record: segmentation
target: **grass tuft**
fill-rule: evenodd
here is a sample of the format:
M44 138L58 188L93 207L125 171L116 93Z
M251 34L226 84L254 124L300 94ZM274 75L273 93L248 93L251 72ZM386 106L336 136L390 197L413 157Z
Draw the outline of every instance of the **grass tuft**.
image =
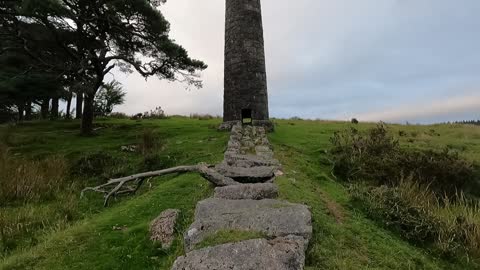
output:
M221 230L209 235L201 242L194 247L197 249L199 249L218 245L230 243L234 243L253 239L266 238L265 234L261 232L250 231L230 230Z
M157 153L161 148L163 144L162 143L159 134L157 133L152 129L144 129L142 133L140 134L139 139L139 148L141 153L145 156L146 156Z
M67 178L68 166L66 161L60 157L50 157L40 161L34 161L12 158L8 148L4 145L0 145L0 179L2 179L2 183L0 186L0 202L4 205L16 202L28 203L51 199L59 190L67 185Z
M447 197L439 199L437 195L428 188L421 185L409 178L394 187L383 186L377 187L367 187L360 185L352 185L351 190L353 198L362 205L369 217L400 233L406 239L416 244L432 245L445 256L450 257L456 256L461 257L465 254L475 260L480 260L480 215L478 202L467 199L460 193L454 201Z

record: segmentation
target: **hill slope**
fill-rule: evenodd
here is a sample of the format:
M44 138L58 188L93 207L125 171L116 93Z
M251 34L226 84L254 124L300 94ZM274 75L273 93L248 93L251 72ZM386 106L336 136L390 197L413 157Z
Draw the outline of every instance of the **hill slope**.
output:
M33 234L36 241L28 241L5 255L0 263L0 269L169 269L175 258L182 253L181 233L191 223L195 202L210 195L212 187L200 177L194 174L163 177L151 181L151 187L145 186L139 195L114 201L110 208L102 209L100 196L92 195L78 203L78 190L86 183L78 183L68 190L75 202L73 219L63 226L44 227ZM347 128L350 124L333 122L281 120L277 122L277 130L269 136L277 157L283 164L285 175L278 179L281 197L292 202L304 203L311 207L314 224L314 235L307 253L307 269L475 269L476 265L463 263L454 260L448 261L425 249L413 246L396 234L384 229L378 224L368 219L350 200L345 187L335 181L330 173L330 165L324 152L330 148L329 139L335 131ZM120 160L115 174L125 174L141 171L153 166L163 167L184 164L194 164L202 161L213 163L220 161L229 133L221 133L214 129L220 120L200 120L181 118L162 120L148 120L140 121L107 119L98 121L98 135L91 138L78 137L74 129L79 124L74 122L28 123L12 129L2 126L0 131L10 134L4 137L12 148L12 152L28 158L43 158L48 155L62 154L74 165L78 165L77 161L92 153L101 152ZM403 130L409 135L401 138L406 147L437 148L448 145L461 151L462 155L472 160L477 160L480 147L480 129L475 127L438 125L434 126L390 126L395 131ZM168 208L178 208L183 211L176 242L170 250L161 250L148 240L148 225L159 213ZM153 161L137 153L125 153L120 150L121 146L134 144L141 140L144 129L152 130L161 140L161 147L157 148ZM63 203L64 198L60 196L56 200L32 205L11 205L2 209L5 220L15 212L36 211L40 208ZM99 182L100 176L80 177L74 176L75 181ZM363 124L358 127L364 129L373 125ZM44 219L51 218L45 213Z

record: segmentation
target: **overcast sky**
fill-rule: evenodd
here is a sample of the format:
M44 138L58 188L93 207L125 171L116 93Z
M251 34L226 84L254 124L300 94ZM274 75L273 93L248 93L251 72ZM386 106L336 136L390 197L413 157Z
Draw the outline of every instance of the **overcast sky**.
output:
M296 116L307 118L336 119L346 120L356 116L359 120L421 123L480 118L480 0L262 0L270 111L271 116L281 118ZM225 0L170 0L160 8L171 24L171 36L188 50L192 57L205 61L210 67L201 74L205 84L202 89L185 90L185 85L160 81L153 77L147 81L135 74L114 73L115 78L123 83L128 93L126 103L115 110L131 114L145 111L161 105L168 114L208 113L222 116L223 91L224 16Z

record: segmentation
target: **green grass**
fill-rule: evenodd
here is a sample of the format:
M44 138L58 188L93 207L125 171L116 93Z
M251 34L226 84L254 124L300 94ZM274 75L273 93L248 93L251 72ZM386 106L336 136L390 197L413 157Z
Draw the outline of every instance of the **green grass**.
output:
M29 227L29 232L24 234L22 239L15 239L16 250L5 255L0 265L0 269L156 269L167 269L176 257L184 251L179 231L175 246L168 250L162 250L152 244L148 239L148 224L166 208L178 208L182 210L182 220L180 228L185 228L191 223L196 202L210 195L212 187L197 174L164 176L150 181L151 187L146 183L138 196L119 199L111 202L112 208L102 209L102 196L98 194L90 194L83 200L78 199L82 186L96 184L105 180L100 176L89 178L82 177L74 178L76 186L52 200L28 205L14 205L0 208L0 217L12 220L20 216L25 224L33 222L41 225ZM203 121L177 118L176 119L136 121L117 119L97 121L97 125L102 127L94 137L82 137L78 135L78 122L30 122L14 128L0 127L0 135L8 129L8 142L15 157L31 159L42 159L51 155L64 155L73 165L81 157L100 152L124 162L118 165L125 174L142 171L143 156L139 153L123 153L120 146L138 143L138 139L144 129L153 129L165 145L158 154L163 157L171 158L170 165L193 164L200 162L216 163L222 159L224 148L228 139L228 133L223 133L209 127L219 125L218 120ZM56 214L63 205L70 205L69 211L74 213L74 217L68 222ZM123 231L113 230L113 226L125 226L129 229Z
M180 177L173 178L159 185L152 191L134 198L75 224L68 229L56 232L45 236L43 242L35 247L7 258L3 263L3 269L159 269L167 269L173 262L178 255L182 254L183 246L179 236L170 250L162 250L159 246L155 246L149 239L148 229L150 223L161 211L171 208L176 208L182 210L182 215L180 228L186 228L192 220L193 212L196 201L208 195L209 187L198 175L185 175ZM114 226L125 226L125 230L113 230Z
M91 194L84 200L78 200L78 191L83 185L104 181L100 177L72 179L79 182L69 193L58 197L56 201L25 205L18 205L0 208L7 216L24 211L55 219L53 210L72 199L75 211L74 218L67 222L55 222L32 233L36 240L21 244L0 261L0 269L169 269L175 258L183 253L182 233L192 221L195 203L210 195L213 188L197 174L163 176L151 181L152 186L146 185L137 196L120 198L105 209L101 208L102 198L97 194ZM345 187L332 179L326 152L330 146L329 139L335 131L348 128L349 123L291 120L277 120L276 132L269 135L277 156L283 164L285 175L277 179L282 199L310 205L313 216L314 234L307 253L307 269L478 269L478 265L459 259L444 260L437 254L426 249L413 246L396 234L385 229L379 224L367 218L359 208L351 203L349 195ZM8 134L1 137L7 139L14 155L21 158L40 159L53 155L62 155L73 164L79 158L91 153L102 152L122 160L125 168L120 168L122 173L134 173L142 170L142 155L121 152L119 147L136 143L143 129L152 129L160 136L164 146L158 154L171 160L172 165L193 164L200 162L214 163L220 161L228 139L228 133L219 132L211 128L219 124L220 119L200 120L176 117L171 119L138 121L118 119L105 119L95 122L99 128L95 137L82 137L78 135L78 121L42 122L27 123L11 129ZM459 125L405 126L395 125L389 127L396 133L403 130L406 136L400 137L403 147L440 149L447 146L460 151L461 155L473 161L480 161L480 128ZM169 250L163 250L149 241L148 224L163 210L176 207L182 211L177 239ZM221 236L216 235L203 244L208 245L254 238L258 235L225 232ZM359 124L356 128L367 129L375 124ZM5 134L7 126L0 126L0 134ZM114 230L113 226L126 226L125 230Z
M474 263L467 263L462 260L445 260L427 250L413 246L406 242L398 235L382 228L382 226L370 220L351 202L346 188L334 180L330 173L330 166L326 153L330 146L329 139L335 131L347 128L352 125L345 123L310 121L277 121L276 132L269 137L275 148L275 153L283 164L285 175L277 180L280 187L281 197L292 202L304 203L310 206L312 211L314 235L307 254L307 266L311 269L478 269L478 265ZM410 143L407 138L402 138L402 144L408 147L417 147L440 148L456 140L461 134L466 139L463 144L471 144L475 147L466 147L462 155L473 160L478 160L480 156L477 149L480 144L480 128L476 128L461 126L398 126L390 126L393 131L405 130L412 132L422 133L435 129L441 136L425 136L420 143L416 142ZM361 129L371 128L375 124L363 124L355 127Z
M194 247L197 249L214 246L229 243L233 243L240 242L246 240L254 239L265 238L265 234L261 232L249 231L227 230L221 230L209 235L201 242Z

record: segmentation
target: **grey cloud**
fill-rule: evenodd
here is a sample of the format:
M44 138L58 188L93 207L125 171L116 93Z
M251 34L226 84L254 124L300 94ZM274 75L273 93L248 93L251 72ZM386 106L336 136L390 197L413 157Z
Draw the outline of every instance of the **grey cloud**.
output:
M401 108L413 103L429 105L432 100L444 100L452 97L453 92L461 99L462 91L457 90L480 85L478 74L480 67L480 37L476 34L480 26L480 1L466 0L459 2L447 0L365 0L361 1L345 0L263 0L263 9L271 115L283 117L298 116L313 118L331 118L342 119L355 115L366 115L383 112L387 108ZM221 114L223 93L223 64L224 0L171 0L161 9L171 24L172 36L188 50L193 57L206 61L210 68L202 73L205 85L203 89L186 91L181 84L161 82L153 78L146 82L136 74L127 76L116 72L115 77L124 83L128 92L126 104L118 109L129 113L141 112L161 105L169 114L188 114L192 112ZM475 117L475 109L469 108L470 112L459 114L455 111L438 113L438 119L452 117ZM408 115L408 119L415 119L415 115ZM465 96L472 95L467 90ZM423 117L419 112L418 119ZM437 119L429 115L429 119Z

